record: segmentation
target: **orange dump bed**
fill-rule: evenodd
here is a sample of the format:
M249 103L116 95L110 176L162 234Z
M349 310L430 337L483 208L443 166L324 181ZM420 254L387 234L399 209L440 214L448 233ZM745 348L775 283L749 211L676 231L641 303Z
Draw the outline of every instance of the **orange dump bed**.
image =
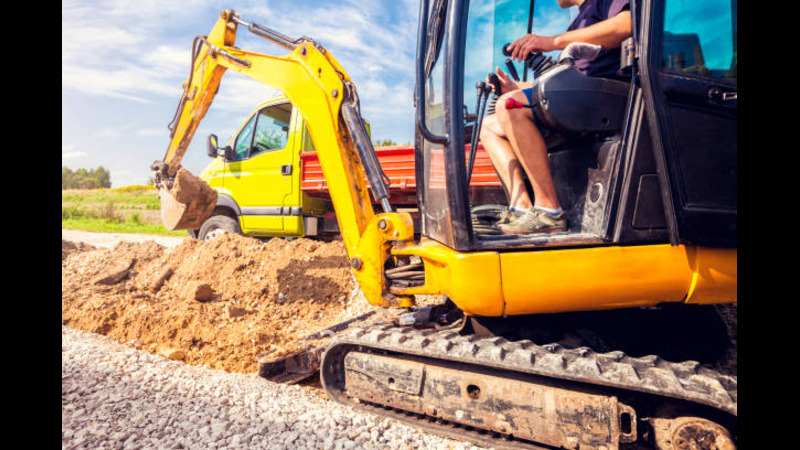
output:
M398 204L409 204L416 203L416 184L413 145L374 148L385 174L389 177L391 184L389 188L390 196L390 202ZM316 152L301 152L301 190L310 194L319 193L327 194L328 188ZM480 144L476 156L470 188L490 187L495 188L501 188L501 184L486 152ZM468 161L469 145L465 148L465 161ZM444 178L443 171L441 177L431 176L431 178Z

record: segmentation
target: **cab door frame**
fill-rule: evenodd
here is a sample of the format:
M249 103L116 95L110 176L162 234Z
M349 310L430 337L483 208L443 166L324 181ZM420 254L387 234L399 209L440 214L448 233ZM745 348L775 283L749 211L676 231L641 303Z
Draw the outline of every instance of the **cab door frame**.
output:
M737 128L736 79L726 79L662 69L665 30L666 2L658 0L641 0L642 25L638 50L642 89L645 97L648 123L652 132L653 146L671 244L698 244L718 246L735 246L737 209L736 182ZM736 0L731 0L734 28L735 35Z

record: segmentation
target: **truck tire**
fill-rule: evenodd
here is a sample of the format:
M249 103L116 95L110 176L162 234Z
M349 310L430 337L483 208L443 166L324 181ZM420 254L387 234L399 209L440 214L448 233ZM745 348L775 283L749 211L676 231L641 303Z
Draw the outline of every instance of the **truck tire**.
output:
M215 215L206 220L201 227L198 233L198 239L204 241L208 241L220 236L227 232L241 234L240 226L237 220L228 216L220 215Z

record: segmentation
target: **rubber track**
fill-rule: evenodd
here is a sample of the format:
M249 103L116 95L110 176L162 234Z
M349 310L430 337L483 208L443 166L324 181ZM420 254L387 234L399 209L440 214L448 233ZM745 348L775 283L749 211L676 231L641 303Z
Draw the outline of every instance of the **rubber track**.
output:
M737 377L723 374L708 368L695 361L672 363L653 355L635 358L618 351L597 353L586 347L570 349L557 344L538 345L528 340L510 342L502 338L480 338L476 336L462 336L453 331L418 330L411 327L403 327L383 324L367 328L357 328L347 334L336 337L329 346L327 352L340 345L364 346L387 351L447 361L452 361L541 376L664 396L704 404L737 416Z

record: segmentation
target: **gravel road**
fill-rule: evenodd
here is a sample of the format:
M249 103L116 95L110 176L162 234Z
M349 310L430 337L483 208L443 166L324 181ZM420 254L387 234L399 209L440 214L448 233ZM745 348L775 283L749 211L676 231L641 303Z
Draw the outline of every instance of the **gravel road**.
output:
M320 397L312 389L271 383L253 374L237 374L188 365L144 352L101 335L86 333L62 326L62 449L215 448L297 449L478 449L472 445L425 434L413 428L339 405ZM112 247L121 241L140 242L151 240L170 247L180 244L182 237L112 233L98 233L62 229L62 239L90 244L99 247Z
M170 236L147 234L119 233L105 233L66 229L62 229L62 239L76 243L81 242L98 247L110 248L121 242L142 242L152 240L165 247L173 247L178 245L185 239L190 237Z
M300 387L271 383L253 374L237 374L191 366L137 350L100 335L85 333L62 326L62 448L115 448L125 449L148 448L178 448L353 449L477 449L471 445L424 434L417 430L390 420L358 412L323 399Z

